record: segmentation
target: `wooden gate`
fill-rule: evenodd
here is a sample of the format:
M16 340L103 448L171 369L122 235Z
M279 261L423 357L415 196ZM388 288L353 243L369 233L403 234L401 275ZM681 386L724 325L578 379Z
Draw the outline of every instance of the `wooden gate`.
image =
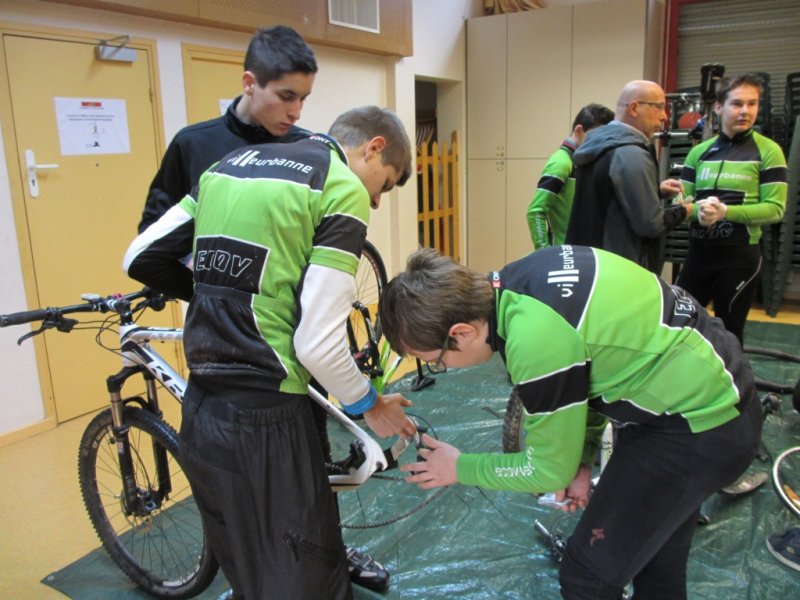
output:
M445 143L440 145L436 142L423 142L418 145L418 158L417 163L419 192L418 197L418 228L419 242L422 247L434 248L458 261L460 256L458 172L458 150L457 133L453 132L449 146Z

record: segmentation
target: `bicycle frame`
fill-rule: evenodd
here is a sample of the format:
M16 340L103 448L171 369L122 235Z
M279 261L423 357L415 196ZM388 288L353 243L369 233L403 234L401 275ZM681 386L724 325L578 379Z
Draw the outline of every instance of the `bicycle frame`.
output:
M123 369L117 374L109 378L109 391L112 396L112 414L115 426L122 426L122 409L121 386L128 377L142 371L152 377L145 376L147 383L147 402L154 411L159 412L156 388L153 378L160 382L177 400L182 401L186 388L186 380L165 361L158 352L150 346L150 341L178 342L183 340L183 330L179 329L140 326L132 324L120 326L120 335L123 363ZM351 490L361 486L374 472L386 470L390 465L389 451L395 459L415 438L397 441L391 449L384 452L375 440L333 403L309 385L309 395L335 420L356 438L351 444L351 456L339 465L347 469L346 473L330 474L329 479L335 491Z

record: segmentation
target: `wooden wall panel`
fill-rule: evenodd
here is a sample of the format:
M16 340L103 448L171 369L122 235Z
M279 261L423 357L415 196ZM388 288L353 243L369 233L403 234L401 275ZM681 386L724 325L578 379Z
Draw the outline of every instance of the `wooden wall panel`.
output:
M259 27L281 24L292 27L310 43L392 56L412 56L413 52L412 0L379 0L380 26L379 34L328 23L327 1L317 0L44 0L52 2L105 10L250 33Z

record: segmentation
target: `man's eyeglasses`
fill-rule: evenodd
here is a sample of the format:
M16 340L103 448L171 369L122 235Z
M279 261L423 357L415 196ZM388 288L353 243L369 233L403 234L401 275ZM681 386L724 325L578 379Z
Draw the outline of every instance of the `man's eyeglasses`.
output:
M660 102L640 101L638 100L634 102L636 102L639 104L647 105L655 108L660 111L664 111L666 107L666 103L664 102Z
M440 353L435 361L426 361L426 367L431 374L440 374L447 371L447 367L443 360L445 353L449 350L450 340L450 335L445 340L445 341Z

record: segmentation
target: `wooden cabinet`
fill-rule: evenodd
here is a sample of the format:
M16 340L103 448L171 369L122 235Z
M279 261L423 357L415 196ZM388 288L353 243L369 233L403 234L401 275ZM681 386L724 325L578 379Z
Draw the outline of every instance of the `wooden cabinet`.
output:
M644 78L647 0L608 0L575 5L554 6L545 9L469 19L467 25L467 265L480 271L495 269L530 252L532 248L526 217L526 212L544 164L570 130L575 113L589 102L599 102L613 109L619 91L627 81Z
M467 23L467 128L469 140L468 155L469 159L505 159L506 131L507 64L506 55L507 20L504 15L471 19Z

